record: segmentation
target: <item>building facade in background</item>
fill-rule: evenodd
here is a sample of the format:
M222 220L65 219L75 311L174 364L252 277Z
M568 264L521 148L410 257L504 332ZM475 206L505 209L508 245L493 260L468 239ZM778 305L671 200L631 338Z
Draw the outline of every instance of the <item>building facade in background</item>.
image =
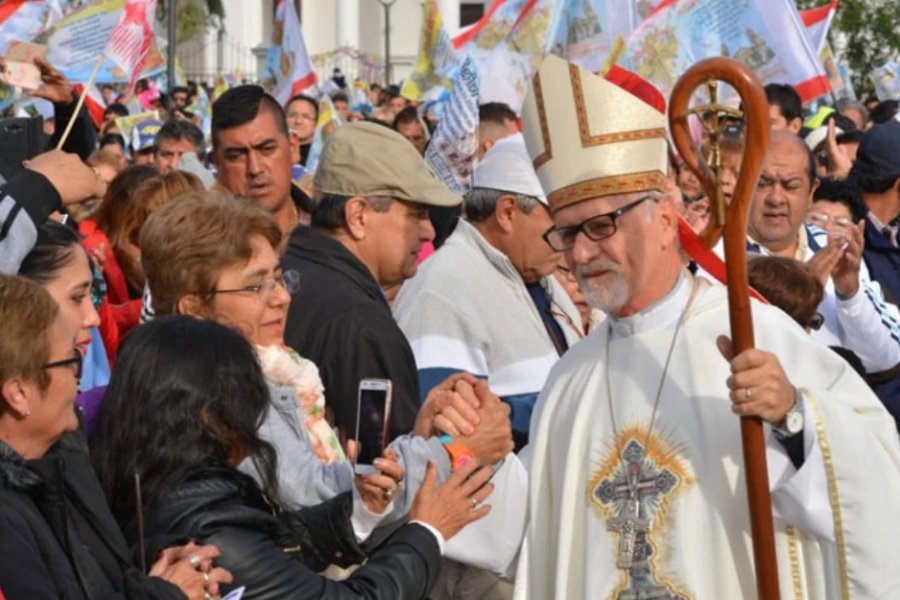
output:
M334 67L340 68L348 79L382 80L385 41L384 8L379 0L296 0L308 49L321 79L329 78ZM272 36L275 0L224 0L225 18L222 30L210 29L202 36L178 46L178 56L189 78L212 82L216 73L236 73L248 81L256 81ZM390 35L392 78L397 82L410 72L417 54L423 7L423 0L395 0L390 9L391 28ZM451 34L481 17L491 0L438 0L446 27Z

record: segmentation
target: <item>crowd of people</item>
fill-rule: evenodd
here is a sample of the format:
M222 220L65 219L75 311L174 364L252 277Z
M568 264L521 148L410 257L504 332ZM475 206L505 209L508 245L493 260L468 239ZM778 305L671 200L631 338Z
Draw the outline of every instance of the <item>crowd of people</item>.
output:
M36 94L53 102L56 125L46 141L55 148L69 119L75 122L61 149L38 153L0 187L0 598L247 598L751 598L756 591L738 417L763 419L782 596L802 598L899 598L900 502L900 117L897 100L837 103L808 114L791 85L766 85L771 133L750 203L747 242L750 285L769 302L752 302L757 349L734 353L728 334L727 288L681 247L679 225L702 234L718 207L666 139L665 111L643 94L549 56L536 74L520 116L501 102L481 104L471 189L461 198L435 176L424 159L436 117L402 97L397 86L372 87L366 111L355 112L340 89L329 98L342 123L317 131L321 99L299 94L282 106L259 85L236 85L215 98L208 137L191 109L195 89L178 87L154 105L160 117L138 122L126 140L115 119L129 114L110 87L104 125L95 127L65 77L39 58L43 86ZM371 377L392 382L385 450L366 474L355 471L360 382ZM729 202L741 173L746 122L726 122L720 140L698 140L703 152L720 156L723 197Z

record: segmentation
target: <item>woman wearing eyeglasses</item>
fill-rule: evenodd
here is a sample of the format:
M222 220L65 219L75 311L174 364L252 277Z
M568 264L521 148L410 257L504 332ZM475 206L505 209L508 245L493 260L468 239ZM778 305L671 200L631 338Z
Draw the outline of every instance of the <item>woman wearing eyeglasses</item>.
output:
M324 416L325 395L316 365L284 346L284 328L291 296L300 284L296 272L281 272L278 251L283 235L271 215L250 203L213 192L189 193L150 216L141 234L142 259L157 316L180 314L212 319L237 329L256 349L270 388L270 407L260 427L260 436L274 446L279 456L279 499L286 508L295 509L319 504L343 492L354 491L353 526L360 539L367 539L377 524L399 520L407 514L429 459L444 465L442 477L450 470L445 450L437 438L430 439L435 420L430 407L439 407L451 394L435 389L432 402L426 401L412 433L393 442L383 458L375 461L382 473L355 480L353 471ZM261 482L261 473L249 459L239 467Z
M5 598L85 600L96 599L203 599L218 596L218 584L231 581L230 575L221 568L212 568L211 561L219 552L214 548L191 545L165 551L161 557L154 556L149 578L131 564L131 557L88 462L82 438L74 433L78 427L74 404L82 362L78 328L43 288L21 277L0 275L0 413L0 588ZM190 554L204 573L194 567Z

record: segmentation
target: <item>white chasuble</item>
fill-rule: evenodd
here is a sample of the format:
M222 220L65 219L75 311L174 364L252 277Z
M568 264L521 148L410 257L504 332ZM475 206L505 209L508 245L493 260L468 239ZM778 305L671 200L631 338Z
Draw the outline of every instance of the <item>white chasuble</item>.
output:
M533 418L529 491L530 520L517 572L516 598L621 600L678 599L707 600L757 598L739 423L732 411L725 382L731 370L715 345L716 336L729 334L726 289L702 282L676 340L652 429L649 422L676 325L660 314L661 326L614 332L606 355L609 322L570 350L552 372ZM770 485L772 489L781 595L783 599L900 598L900 447L894 423L872 392L840 357L812 342L797 325L777 309L753 303L756 347L777 354L791 382L804 393L806 461L798 472L772 433L767 431ZM688 302L686 290L667 296L679 314Z

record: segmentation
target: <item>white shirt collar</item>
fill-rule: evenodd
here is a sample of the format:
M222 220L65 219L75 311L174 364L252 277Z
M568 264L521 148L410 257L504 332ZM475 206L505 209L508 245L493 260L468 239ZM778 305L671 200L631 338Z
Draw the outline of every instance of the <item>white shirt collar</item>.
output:
M641 311L627 317L617 318L609 315L610 336L614 339L654 331L663 331L675 328L680 317L686 306L691 289L690 280L685 271L682 270L673 288L660 300Z

